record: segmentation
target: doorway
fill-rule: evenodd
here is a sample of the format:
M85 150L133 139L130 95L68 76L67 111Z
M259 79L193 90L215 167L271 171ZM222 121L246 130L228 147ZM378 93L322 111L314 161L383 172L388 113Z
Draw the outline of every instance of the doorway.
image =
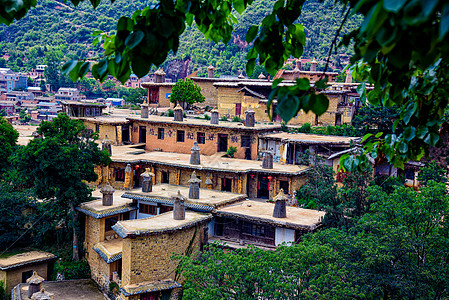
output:
M228 135L226 134L218 134L218 152L226 152L228 148Z
M257 196L258 198L267 199L269 198L269 181L266 175L259 175L258 180L257 192Z
M139 143L146 143L146 126L140 126L139 129Z
M222 178L222 185L221 189L222 191L231 192L232 190L232 179L230 178Z
M122 130L122 143L125 144L129 144L130 138L129 125L123 125Z

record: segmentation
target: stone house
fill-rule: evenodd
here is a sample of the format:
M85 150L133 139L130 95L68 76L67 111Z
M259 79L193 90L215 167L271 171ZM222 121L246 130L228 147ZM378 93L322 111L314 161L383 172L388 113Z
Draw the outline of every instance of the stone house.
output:
M262 249L271 250L284 243L291 244L299 242L302 235L309 232L313 232L317 230L321 227L321 222L326 212L287 206L285 202L290 200L281 191L277 198L276 204L249 200L229 206L218 209L213 212L214 218L214 230L212 235L209 239L210 242L217 241L226 243L225 247L233 249L244 247L249 244L254 245ZM280 197L284 198L282 204L278 203Z
M103 140L107 138L113 141L115 145L131 144L130 135L130 129L131 127L128 120L124 117L118 117L106 116L102 115L104 116L88 117L77 118L82 120L87 130L91 130L93 132L98 132L99 136L99 140Z
M101 103L93 103L76 101L62 100L61 102L62 106L62 110L70 117L94 117L103 115L103 110L108 106Z
M56 256L50 253L41 251L30 251L21 253L4 258L0 258L0 281L5 282L5 291L10 291L15 286L20 283L25 283L27 279L33 275L33 271L37 272L41 276L46 280L48 279L51 274L53 263L57 258Z
M328 159L334 154L348 149L352 146L360 142L361 138L357 137L351 137L335 136L311 134L297 133L292 133L281 132L266 135L260 138L259 151L264 151L268 150L273 152L274 156L274 161L286 164L300 164L301 155L304 155L305 151L308 150L310 154L316 154L326 160L326 164L333 167L334 171L337 172L338 166L338 156L337 159Z
M191 154L173 153L155 151L147 152L132 146L112 146L111 164L107 167L97 167L98 180L91 184L97 186L109 180L115 189L128 189L141 186L142 182L142 174L146 168L150 168L155 175L154 183L166 183L178 185L188 185L188 181L193 170L202 179L199 187L242 194L246 194L252 199L258 198L271 199L278 193L281 188L290 194L299 189L306 181L308 167L297 165L283 165L279 163L272 163L271 168L264 167L261 161L248 160L213 156L200 155L200 164L194 164L190 163Z
M150 115L150 117L129 117L127 118L132 125L131 140L132 144L145 143L145 150L184 153L189 153L195 141L201 149L202 154L207 155L212 155L222 152L226 152L228 148L232 146L238 148L234 156L235 158L256 160L258 157L257 149L260 135L280 130L280 125L256 124L249 125L238 122L228 122L218 121L218 114L216 117L216 124L213 123L213 118L209 121L197 119L183 119L182 115L178 122L174 118Z
M118 283L120 290L120 299L169 299L172 290L181 287L182 279L177 277L175 270L177 265L176 261L171 260L173 253L184 254L188 249L194 253L200 250L207 242L209 229L212 218L210 213L213 209L245 200L247 195L218 192L211 190L198 189L198 198L185 198L181 194L190 194L190 188L163 184L144 188L127 192L119 191L116 194L110 185L94 192L94 197L103 192L103 198L82 204L76 209L83 214L85 222L85 241L86 257L91 269L92 279L104 290L109 290L109 284L113 282Z

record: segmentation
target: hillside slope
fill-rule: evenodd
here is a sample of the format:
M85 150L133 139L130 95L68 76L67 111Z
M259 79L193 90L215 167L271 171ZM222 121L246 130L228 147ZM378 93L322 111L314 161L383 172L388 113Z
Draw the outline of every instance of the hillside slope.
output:
M125 15L129 16L137 9L141 9L152 2L137 0L130 1L118 0L111 4L106 0L95 10L88 4L82 4L75 8L72 4L54 0L39 1L37 7L31 10L26 17L8 27L0 25L0 53L5 59L0 58L0 67L6 66L18 71L27 71L39 64L47 63L51 52L62 59L77 58L85 58L91 55L97 55L101 50L99 46L93 47L91 33L97 29L112 33L120 16ZM236 75L240 70L244 70L247 47L245 40L246 30L253 24L259 24L265 15L269 13L275 0L256 0L242 15L238 16L239 22L235 27L234 37L227 46L222 43L217 44L207 41L195 27L188 28L182 36L179 51L175 54L171 54L163 66L168 76L174 79L182 77L195 70L199 70L200 75L206 73L205 67L212 63L216 68L216 73L222 75ZM342 7L336 6L333 1L327 0L322 2L316 0L305 3L300 21L305 26L308 40L303 57L325 60L332 40L341 20ZM344 33L348 32L360 24L361 20L357 15L349 20L344 29ZM350 49L340 49L339 54L351 54ZM338 66L338 56L335 56L334 63Z

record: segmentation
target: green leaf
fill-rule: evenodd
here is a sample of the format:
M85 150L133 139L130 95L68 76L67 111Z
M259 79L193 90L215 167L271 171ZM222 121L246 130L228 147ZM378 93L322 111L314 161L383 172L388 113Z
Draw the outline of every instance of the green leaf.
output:
M236 11L240 14L242 14L242 13L245 9L245 7L244 0L233 0L233 5Z
M404 137L407 142L410 142L416 135L416 129L413 127L407 127L406 129L405 127L404 134L403 132L404 136Z
M411 102L407 107L404 113L403 114L403 120L406 125L408 125L409 122L411 117L412 117L417 109L418 106L416 102Z
M304 26L303 25L298 23L299 24L295 24L295 30L294 35L297 41L298 41L303 45L307 44L306 43L306 35L304 30Z
M310 82L308 78L297 78L296 81L296 87L300 90L306 91L309 90L310 86Z
M67 75L71 70L75 68L78 62L78 60L69 60L69 61L65 63L62 67L62 72Z
M408 147L406 143L401 142L399 145L399 148L398 149L400 153L406 153L408 151Z
M428 132L428 127L427 127L420 125L417 130L416 135L419 139L423 139L424 137Z
M396 13L403 7L407 0L383 0L383 6L386 11L392 12Z
M365 137L363 137L361 142L363 143L365 141L372 136L374 135L370 133L367 134L363 136Z
M278 104L276 108L277 112L277 113L286 123L292 119L296 114L299 109L299 104L300 102L298 98L294 96L290 96L286 94L280 99L278 99Z
M129 32L133 31L134 23L130 18L122 16L119 20L117 24L117 33L121 31L129 31Z
M328 78L326 75L326 77L320 80L315 82L314 86L319 89L326 89L328 87L327 82L328 82Z
M251 76L253 73L255 66L256 59L253 58L253 59L248 60L248 61L246 65L246 72L248 76Z
M90 62L84 62L81 66L79 70L79 75L80 77L84 77L84 75L86 75L89 70L90 66Z
M383 132L378 132L377 134L376 132L375 138L380 138L382 136Z
M132 33L126 38L125 43L125 44L128 48L132 49L136 46L142 41L144 37L144 33L141 31L137 31Z
M78 79L79 75L80 65L81 67L82 62L77 62L77 63L74 68L72 68L68 74L70 79L74 82Z
M329 100L326 95L322 94L318 94L313 97L313 95L310 96L312 96L309 101L311 104L311 109L315 114L319 116L326 112L329 106Z
M431 133L428 134L424 140L425 143L430 145L435 146L437 143L439 139L439 136L436 134L431 132Z
M246 42L249 43L253 41L257 35L258 31L258 26L254 25L252 25L248 30L246 36Z
M441 14L441 17L439 27L439 40L442 41L448 32L449 30L449 3L445 3L447 4L444 4Z
M145 57L138 56L136 57L134 57L132 61L132 69L135 75L136 75L140 78L148 74L151 64L147 63L149 62L149 60L144 58Z

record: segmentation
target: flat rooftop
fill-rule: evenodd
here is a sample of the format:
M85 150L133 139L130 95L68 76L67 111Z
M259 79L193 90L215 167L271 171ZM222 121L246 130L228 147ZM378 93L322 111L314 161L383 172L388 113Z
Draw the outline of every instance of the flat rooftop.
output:
M102 242L98 243L93 246L93 250L97 252L105 261L108 264L118 260L122 258L122 247L123 241L121 238L117 238L119 239L106 240Z
M267 223L277 227L282 227L294 229L304 229L313 230L321 225L321 221L325 214L325 212L316 210L306 209L288 206L286 207L287 213L287 218L276 218L272 216L275 204L271 203L247 200L224 208L219 209L213 214L215 215L225 217L231 217L240 219Z
M150 163L162 165L183 167L195 170L208 170L224 172L239 173L248 173L253 172L273 174L279 174L298 175L306 172L309 168L308 166L298 165L283 165L279 163L273 163L273 169L262 169L262 161L248 160L232 158L221 157L214 155L210 156L200 155L201 165L194 165L190 164L190 154L153 151L149 152L139 149L134 148L133 145L127 146L116 146L112 145L112 154L111 158L113 162L117 162L135 164Z
M239 130L252 131L256 131L263 130L261 131L277 130L281 130L281 124L276 124L270 125L268 124L256 123L254 127L247 127L240 122L219 121L219 124L211 124L209 120L189 118L184 118L183 121L174 121L173 117L158 116L154 115L150 115L149 118L141 118L140 116L132 117L128 117L129 120L158 124L168 124L176 126L182 125L189 126L207 127L216 128L234 129Z
M154 235L164 233L168 233L192 227L199 223L208 221L213 217L209 214L201 213L185 210L185 220L175 220L173 217L173 211L154 216L147 218L123 221L117 222L112 228L118 233L120 237L125 238L132 236L143 236Z
M291 142L305 144L332 144L345 145L349 145L351 141L357 142L361 137L349 137L339 136L323 135L300 133L292 133L282 132L280 133L276 133L264 135L261 139L274 139L278 140Z
M37 130L38 126L22 125L13 125L14 129L18 131L19 132L18 143L18 144L23 146L27 145L30 140L33 139L32 133Z
M120 197L124 194L124 190L115 190L113 197L113 204L110 206L104 206L102 203L102 195L99 188L98 188L92 192L92 196L98 199L87 202L80 204L77 210L98 219L117 214L138 209L132 205L133 200Z
M76 300L84 299L85 300L104 300L106 299L103 295L97 288L95 284L92 280L88 279L79 279L77 280L51 281L44 281L41 286L46 292L53 294L53 299ZM22 283L14 288L13 292L16 300L29 300L28 295L28 284Z
M106 115L101 115L103 116L91 117L70 117L73 119L78 119L84 121L101 124L109 124L113 125L124 124L129 123L126 116L122 116L120 115L116 116Z
M13 255L6 258L0 258L0 270L6 270L15 268L30 264L48 261L58 258L54 254L46 252L40 251L30 251L24 252L19 254Z
M221 207L227 205L245 200L248 196L245 194L239 194L228 192L223 192L210 189L206 189L200 188L199 199L191 199L187 198L189 191L189 187L169 184L158 184L153 186L152 192L145 193L141 191L141 188L126 192L122 197L131 199L158 202L166 204L173 204L172 196L176 195L179 192L188 199L185 202L186 207L193 210L210 211L215 208Z

